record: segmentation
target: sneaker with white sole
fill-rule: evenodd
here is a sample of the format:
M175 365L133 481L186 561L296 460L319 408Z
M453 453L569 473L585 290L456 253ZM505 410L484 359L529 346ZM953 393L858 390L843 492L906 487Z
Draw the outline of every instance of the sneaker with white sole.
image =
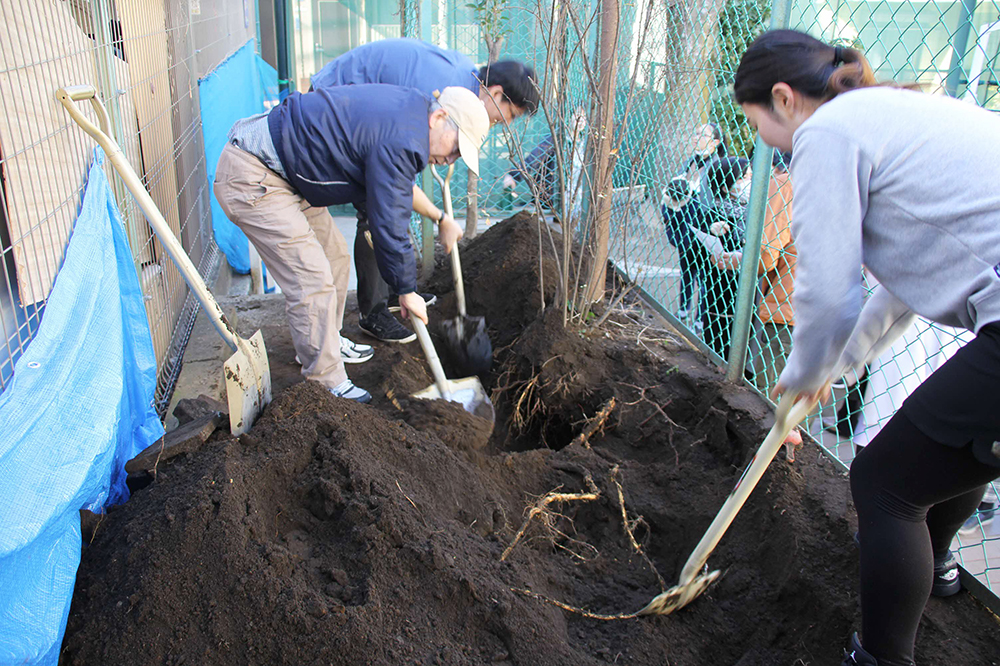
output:
M340 353L342 361L347 364L356 364L363 363L371 359L374 354L374 350L372 346L356 343L341 335L340 340Z
M388 310L391 312L396 312L400 311L399 299L398 295L394 294L388 298ZM427 293L421 293L420 295L424 300L427 307L434 305L437 301L436 295Z
M367 317L361 319L358 326L367 334L380 341L394 343L409 343L416 340L416 334L404 326L387 309L381 308L375 310Z
M353 364L362 363L372 358L374 354L374 350L371 346L353 342L345 337L341 336L340 348L341 358L344 363ZM300 358L296 353L295 360L296 364L302 365Z
M961 589L961 583L959 577L958 564L952 552L949 550L946 555L940 558L935 557L933 572L934 576L931 594L938 597L947 597L958 593Z
M355 385L348 379L336 387L329 389L334 396L356 401L363 404L369 403L372 398L371 394L367 391Z

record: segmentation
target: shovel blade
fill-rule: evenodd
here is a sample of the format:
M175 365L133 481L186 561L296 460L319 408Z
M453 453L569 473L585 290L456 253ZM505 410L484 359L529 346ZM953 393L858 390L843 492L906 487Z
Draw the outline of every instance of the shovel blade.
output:
M265 406L271 399L271 380L267 355L261 332L259 330L224 363L224 376L226 385L232 435L239 435L248 431Z
M455 380L447 380L449 394L447 400L461 404L467 412L495 423L495 410L479 379L474 376ZM444 399L436 385L432 385L427 388L411 395L413 398L429 400Z
M487 333L485 318L465 316L442 321L442 332L444 340L442 351L455 374L462 376L480 375L489 371L492 365L492 345Z
M658 595L645 607L636 614L638 615L667 615L686 606L703 593L720 575L720 570L715 570L697 576L687 584L679 584Z

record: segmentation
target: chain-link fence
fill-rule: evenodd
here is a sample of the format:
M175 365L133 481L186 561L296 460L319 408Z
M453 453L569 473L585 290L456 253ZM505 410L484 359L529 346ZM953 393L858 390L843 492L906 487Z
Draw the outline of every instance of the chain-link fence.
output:
M830 43L853 46L865 52L879 78L920 83L929 94L949 94L994 110L998 106L996 77L1000 28L997 2L931 3L767 3L729 0L723 3L705 2L657 36L657 43L682 41L686 30L707 29L690 59L661 62L632 43L631 57L651 71L685 72L689 88L667 84L661 115L644 111L627 119L615 130L625 136L615 180L612 259L622 274L636 283L673 323L726 369L730 379L742 379L766 396L773 388L790 349L794 318L792 303L796 254L790 228L793 211L793 186L786 169L790 157L757 143L729 92L735 68L746 45L769 25L802 29ZM917 385L971 338L971 334L920 320L885 354L867 367L861 377L846 378L833 392L833 399L809 420L809 433L845 466L883 426ZM962 564L991 590L1000 589L1000 521L993 521L997 510L996 488L989 488L976 514L961 529L954 547ZM630 137L641 147L651 138L657 141L653 159L629 153ZM629 70L624 68L618 79L618 90L627 90ZM639 25L658 25L652 10L643 15ZM661 137L643 128L644 123L664 128ZM659 85L654 75L646 84Z
M257 34L254 2L241 0L210 3L163 0L0 0L0 172L3 189L0 205L0 315L0 391L12 381L14 365L38 329L47 298L58 271L82 199L86 173L95 145L52 97L57 88L77 84L95 84L109 112L112 133L192 259L208 275L219 260L211 232L207 178L198 101L198 80ZM150 230L139 208L111 167L106 166L126 227L145 298L159 373L156 401L165 409L197 307L187 297L187 287Z

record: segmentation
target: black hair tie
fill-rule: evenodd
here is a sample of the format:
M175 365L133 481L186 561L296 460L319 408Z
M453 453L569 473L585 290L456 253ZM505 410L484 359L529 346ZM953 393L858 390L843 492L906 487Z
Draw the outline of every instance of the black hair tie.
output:
M834 47L834 52L833 67L837 67L841 64L846 62L844 58L844 51L843 47L838 45Z

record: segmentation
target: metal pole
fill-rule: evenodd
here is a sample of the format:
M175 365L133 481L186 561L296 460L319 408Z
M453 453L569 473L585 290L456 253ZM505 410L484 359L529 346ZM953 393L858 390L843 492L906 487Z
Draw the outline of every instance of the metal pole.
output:
M766 210L769 180L771 176L771 165L773 150L758 137L755 146L752 167L753 172L750 199L747 211L746 243L743 251L733 328L731 332L731 343L727 367L726 381L739 382L742 378L745 366L758 282L758 267L760 259L764 218Z
M274 10L275 22L277 73L279 89L279 99L283 100L289 94L290 75L289 62L290 56L288 38L289 31L287 26L288 12L285 0L274 0Z
M428 218L421 217L422 259L421 273L425 280L429 278L434 266L434 222ZM419 24L419 34L421 39L426 42L432 42L432 25L433 17L431 0L419 0L420 4ZM422 189L427 193L433 193L433 182L428 168L424 170L422 177Z
M752 166L753 170L750 199L747 211L746 243L743 252L729 356L727 363L726 381L741 382L744 373L752 321L756 305L755 300L758 282L758 270L771 169L773 150L758 137L755 144ZM784 28L789 26L792 0L775 0L772 6L770 29Z
M945 83L945 90L949 96L957 96L957 91L962 79L963 71L963 63L968 51L969 36L972 28L972 20L979 0L962 0L957 28L952 43L953 51L951 63Z

